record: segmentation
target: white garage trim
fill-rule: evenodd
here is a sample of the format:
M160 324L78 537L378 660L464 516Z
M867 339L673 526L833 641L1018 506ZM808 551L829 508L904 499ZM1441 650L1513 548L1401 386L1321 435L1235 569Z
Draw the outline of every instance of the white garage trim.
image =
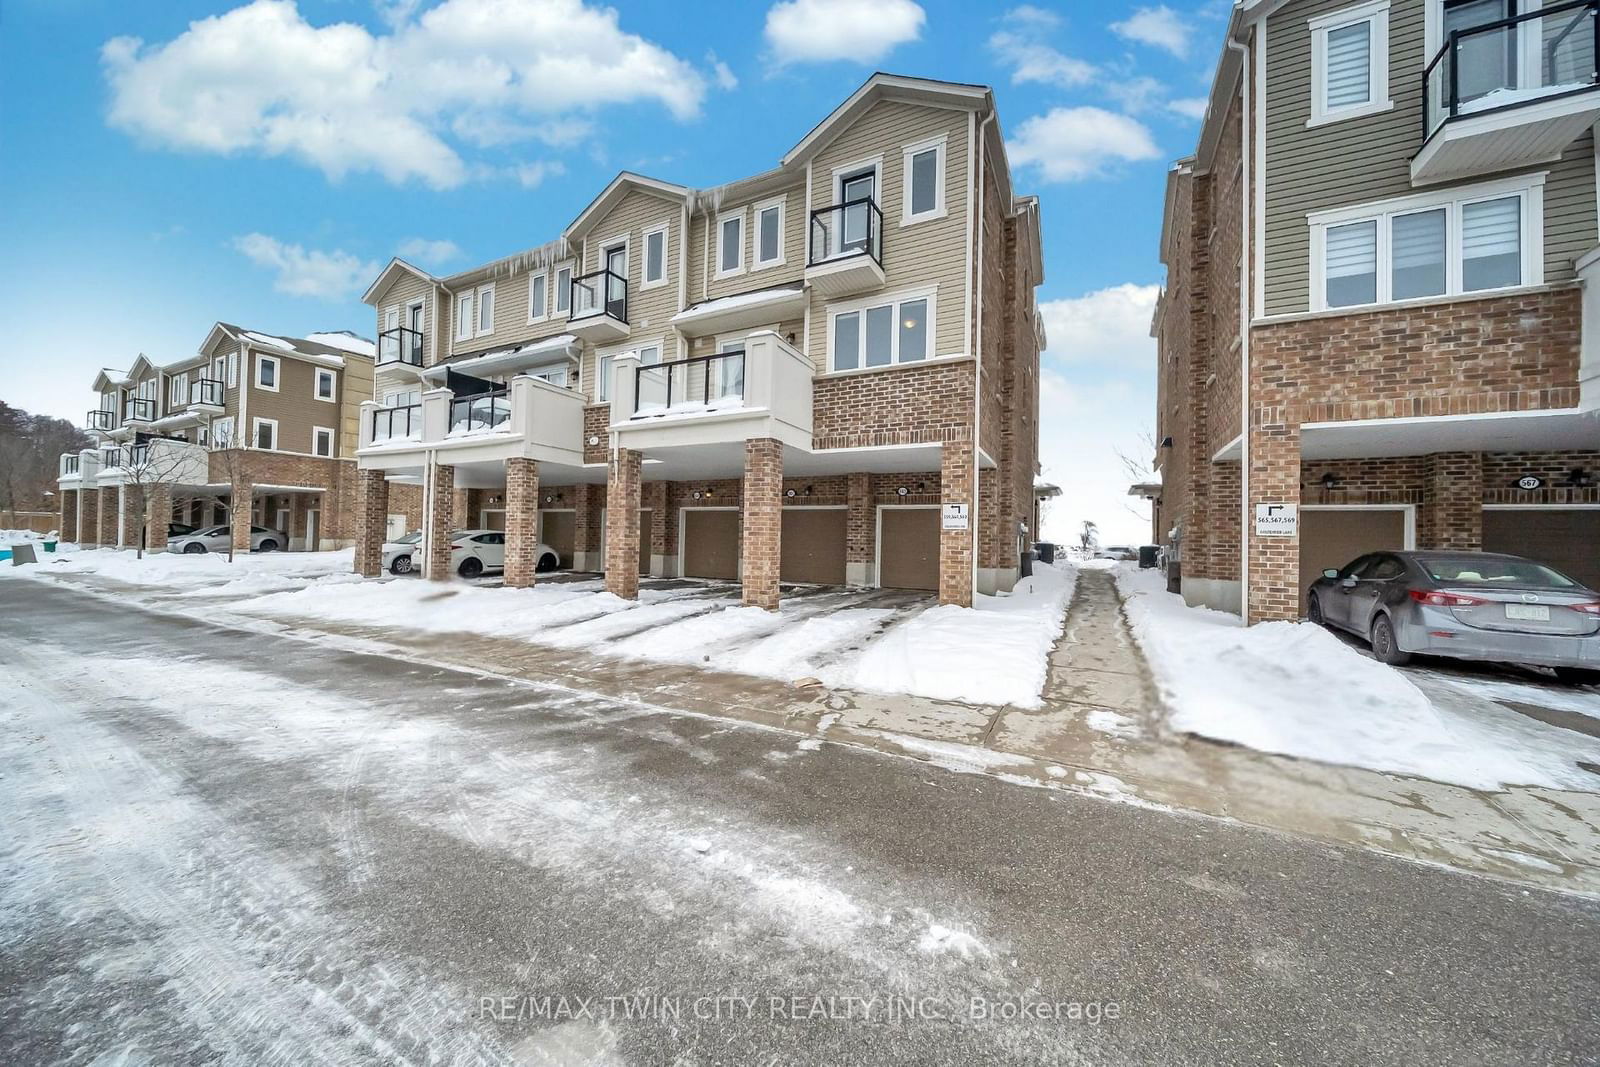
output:
M1300 511L1401 511L1404 515L1404 543L1403 550L1414 550L1416 546L1416 504L1317 504L1313 505L1301 504Z
M684 576L684 559L686 544L686 513L693 511L727 511L738 512L742 510L741 506L684 506L679 508L678 537L678 550L676 562L676 572L679 577ZM742 551L742 525L740 542L738 546L738 561L736 569L742 581L743 564Z
M872 572L872 587L881 588L882 532L882 512L888 509L909 510L941 510L942 504L879 504L875 509L874 558Z

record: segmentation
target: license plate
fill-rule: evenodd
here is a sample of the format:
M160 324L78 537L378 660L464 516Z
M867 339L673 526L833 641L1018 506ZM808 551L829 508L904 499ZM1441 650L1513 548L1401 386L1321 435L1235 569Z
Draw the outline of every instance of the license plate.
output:
M1508 619L1535 621L1550 621L1550 610L1547 605L1505 604L1505 614Z

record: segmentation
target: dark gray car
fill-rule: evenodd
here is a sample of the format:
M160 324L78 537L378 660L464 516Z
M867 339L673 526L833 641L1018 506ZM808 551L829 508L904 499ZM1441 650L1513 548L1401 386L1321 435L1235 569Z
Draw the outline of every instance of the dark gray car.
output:
M1473 552L1392 551L1367 554L1338 570L1327 570L1309 589L1308 616L1313 623L1338 627L1370 641L1376 658L1400 666L1416 654L1550 666L1561 679L1586 684L1600 683L1600 594L1550 567L1513 555Z

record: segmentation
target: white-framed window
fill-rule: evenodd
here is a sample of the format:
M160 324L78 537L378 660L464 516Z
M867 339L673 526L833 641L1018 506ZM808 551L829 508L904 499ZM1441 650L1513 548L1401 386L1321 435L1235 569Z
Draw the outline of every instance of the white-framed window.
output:
M1467 294L1543 283L1543 188L1546 172L1536 174L1415 195L1309 215L1311 254L1311 307L1313 311Z
M493 284L478 287L477 297L476 334L480 336L491 334L494 329L494 304L495 288Z
M561 316L570 315L571 289L573 274L571 264L558 265L554 273L554 314Z
M662 361L663 343L659 340L652 340L635 345L628 350L616 351L600 356L598 363L596 399L597 403L609 403L614 361L620 355L632 353L637 355L641 366L659 365Z
M1312 35L1312 73L1310 126L1388 110L1393 106L1389 91L1389 0L1370 1L1311 19L1308 24Z
M387 407L400 407L420 404L420 390L414 388L403 390L393 390L386 393L383 399L383 405Z
M468 340L472 338L474 327L474 294L469 291L457 295L455 305L456 318L454 334L456 340Z
M281 361L276 357L258 353L256 359L255 385L261 390L276 392L280 390Z
M233 388L237 386L238 382L238 376L239 356L238 352L229 352L227 356L226 381L227 388Z
M641 289L650 289L666 284L668 255L668 227L664 224L645 231L643 235L643 256Z
M720 278L738 275L744 273L744 239L745 209L741 208L735 211L719 215L717 222L716 261L716 277Z
M331 403L335 403L337 399L337 376L333 370L322 368L316 368L314 378L314 396L317 400Z
M549 275L543 271L529 275L529 306L528 323L540 322L548 317L548 289Z
M334 453L334 430L326 427L314 427L312 437L312 449L313 455L321 457L332 457Z
M252 444L256 449L271 450L276 450L278 439L278 420L256 417L252 421Z
M182 406L188 403L188 372L182 372L172 376L169 380L169 403L174 407Z
M234 434L234 420L232 416L214 419L211 423L211 436L213 445L220 448L225 448L238 444L233 440Z
M753 271L783 265L786 259L784 228L786 208L786 196L781 196L756 204L753 209L754 219L753 242Z
M225 381L226 370L224 357L218 356L213 359L210 364L210 375L211 379L219 382Z
M544 367L532 368L526 372L529 376L559 387L566 388L568 383L568 368L566 364L561 364Z
M929 288L828 307L828 370L849 371L882 367L925 360L934 354L934 322L936 289Z
M208 446L210 442L209 427L205 424L201 424L196 427L196 443L201 446Z
M940 218L947 214L945 199L945 163L947 137L942 136L907 146L903 149L903 174L902 225Z

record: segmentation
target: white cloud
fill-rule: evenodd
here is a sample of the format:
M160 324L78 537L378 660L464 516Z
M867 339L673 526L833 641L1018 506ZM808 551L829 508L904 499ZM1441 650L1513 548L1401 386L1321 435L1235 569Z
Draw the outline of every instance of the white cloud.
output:
M234 239L233 246L255 264L275 271L274 290L292 295L314 297L333 302L348 300L362 291L380 271L380 265L340 250L330 251L308 250L297 244L287 244L262 233L253 233Z
M543 183L544 179L565 173L565 166L558 161L539 161L519 165L514 168L515 177L523 188L532 189Z
M1044 479L1061 487L1062 495L1044 505L1041 539L1074 544L1082 521L1091 520L1099 527L1101 544L1141 544L1149 542L1151 531L1149 503L1126 494L1135 477L1123 459L1124 455L1137 464L1150 463L1150 436L1156 414L1153 375L1102 382L1080 382L1048 366L1041 372L1040 462Z
M1105 91L1128 113L1137 114L1148 111L1162 103L1167 91L1166 86L1154 78L1140 75L1108 80Z
M876 61L898 45L918 39L926 18L923 8L912 0L876 0L872 4L855 0L783 0L768 9L765 25L765 38L779 64L846 60L864 64Z
M1161 154L1146 127L1135 119L1095 107L1054 108L1045 115L1032 117L1022 122L1008 146L1009 159L1016 167L1034 167L1047 181L1071 181L1099 176L1110 166L1118 162L1134 162L1158 158Z
M1179 58L1186 58L1189 50L1192 27L1181 15L1164 5L1153 7L1141 8L1126 20L1111 24L1111 29L1124 38L1168 51Z
M398 251L399 256L419 265L435 266L443 265L462 258L464 252L455 242L445 239L432 240L414 237L401 242Z
M101 59L111 92L109 123L154 145L221 154L247 153L297 159L338 180L348 173L372 171L395 183L416 179L438 188L456 187L482 170L462 157L459 141L475 147L571 136L576 123L606 106L654 101L680 120L697 116L707 86L693 66L654 43L622 30L615 9L587 7L581 0L448 0L417 15L415 3L380 4L390 30L376 35L353 22L313 26L290 0L256 0L224 14L197 20L170 42L152 45L133 37L116 37L102 46Z
M1114 366L1154 370L1155 340L1149 335L1152 318L1160 286L1125 283L1088 293L1081 297L1040 302L1039 310L1044 322L1047 344L1046 356L1055 360L1074 363L1092 362Z
M737 77L728 65L720 59L714 51L708 51L706 58L708 63L711 67L717 87L725 91L730 91L738 87L739 82Z
M1204 97L1176 99L1169 102L1167 106L1169 110L1184 117L1199 120L1204 118L1208 104L1208 98Z
M1064 86L1082 85L1092 80L1097 72L1092 64L1066 55L1018 30L1005 29L996 32L989 39L989 47L1000 59L1012 68L1011 79L1015 85L1031 82Z

